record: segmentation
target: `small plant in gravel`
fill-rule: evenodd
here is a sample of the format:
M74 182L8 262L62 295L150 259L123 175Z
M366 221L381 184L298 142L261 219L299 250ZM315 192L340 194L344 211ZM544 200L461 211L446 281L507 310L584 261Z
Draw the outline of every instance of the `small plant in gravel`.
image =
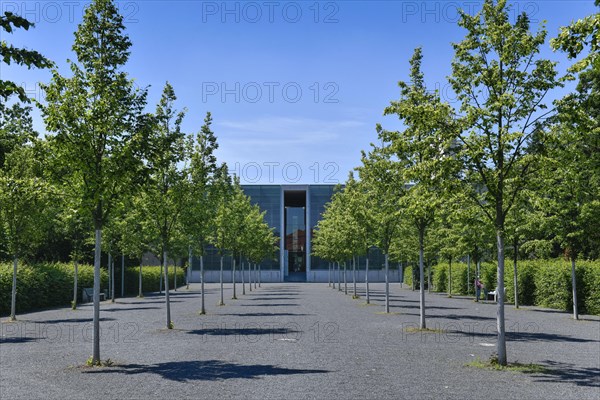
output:
M91 356L86 360L86 365L90 367L110 367L114 365L114 363L111 359L107 359L103 361L101 360L95 363L94 364L93 357Z
M168 327L170 329L174 329L174 325L173 321L170 321Z
M475 360L471 362L466 364L466 366L471 367L486 369L490 369L500 371L512 371L532 374L537 373L548 373L549 369L543 365L531 363L527 364L520 363L518 362L510 363L506 366L499 365L497 354L492 354L488 362L482 361L479 357Z
M404 332L409 333L420 333L418 332L425 333L445 333L445 331L441 329L421 328L413 327L409 327L404 329Z
M354 295L353 294L352 299L360 299L360 296L358 295Z

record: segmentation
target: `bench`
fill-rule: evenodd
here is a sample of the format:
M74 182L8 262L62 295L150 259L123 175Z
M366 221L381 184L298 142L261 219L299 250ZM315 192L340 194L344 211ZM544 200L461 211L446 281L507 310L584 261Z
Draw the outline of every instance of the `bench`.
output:
M486 300L490 301L491 300L495 302L497 302L498 289L496 287L493 291L487 292L487 296ZM503 291L504 293L504 294L503 298L506 299L506 286Z
M82 302L89 302L93 301L93 288L83 288L82 291ZM100 301L104 301L106 298L106 296L104 292L100 292Z

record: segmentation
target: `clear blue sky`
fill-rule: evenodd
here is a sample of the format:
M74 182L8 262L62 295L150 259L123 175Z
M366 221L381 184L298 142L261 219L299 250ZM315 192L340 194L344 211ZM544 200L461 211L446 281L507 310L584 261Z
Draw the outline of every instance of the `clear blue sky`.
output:
M155 1L118 1L133 45L127 71L140 87L150 85L150 110L154 108L166 80L173 85L178 96L178 105L189 110L183 126L187 132L197 132L207 111L211 111L220 146L217 156L240 174L243 183L329 183L346 180L347 172L360 163L360 151L376 140L374 128L379 121L389 130L399 125L393 117L382 117L383 107L398 96L397 81L407 79L408 62L415 46L423 46L425 79L429 88L439 88L449 102L454 100L445 81L453 55L451 43L462 40L465 32L456 25L458 7L477 13L483 1L258 1L254 2L168 1ZM21 1L0 2L3 11L14 11L35 22L36 27L28 32L20 31L2 38L18 46L36 49L59 64L62 73L67 74L65 59L75 57L71 50L73 34L81 20L85 2ZM598 11L591 0L513 1L514 12L527 11L536 27L546 19L549 37L556 37L559 27ZM28 70L2 64L1 77L24 85L30 96L42 97L36 82L48 82L49 71ZM552 52L547 44L542 55L559 62L563 70L569 63L563 54ZM38 114L35 119L37 131L45 132Z

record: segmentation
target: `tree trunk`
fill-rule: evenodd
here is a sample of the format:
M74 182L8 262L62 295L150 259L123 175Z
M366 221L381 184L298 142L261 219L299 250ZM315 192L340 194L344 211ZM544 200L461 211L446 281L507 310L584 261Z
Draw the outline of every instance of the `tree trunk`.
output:
M366 289L366 303L369 304L370 304L370 300L369 281L369 277L368 279L369 271L369 258L367 254L366 261L365 277Z
M431 262L427 263L428 277L428 288L427 290L429 294L431 291L432 284L431 283Z
M191 258L193 257L192 252L191 246L189 246L188 253L189 258L188 263L188 267L186 277L186 289L190 290L189 289L190 281L191 280L192 266L193 259Z
M240 269L241 273L242 289L242 294L245 295L246 293L245 285L244 268L244 263L240 256Z
M113 293L112 289L113 283L112 264L112 256L110 252L108 255L108 263L107 267L108 277L108 297L112 299L112 293Z
M72 309L75 310L77 309L78 287L78 264L77 260L74 260L74 292L73 296Z
M341 274L341 269L340 262L337 262L337 266L338 284L338 291L342 292L341 279L342 279Z
M115 271L114 258L111 258L111 280L112 284L111 289L111 303L114 303L115 301Z
M166 315L167 329L172 329L173 325L171 320L170 309L169 284L168 266L167 257L167 253L166 249L163 253L164 274L165 288L165 295L166 311Z
M390 312L389 295L389 270L388 255L386 251L384 259L385 265L385 312L388 313Z
M334 261L332 264L332 287L335 291L336 287L336 278L335 280L336 275L335 274L336 270L335 265L336 265Z
M328 287L331 287L331 262L329 262L328 265Z
M356 277L356 257L353 257L353 269L352 273L353 283L353 296L354 298L358 298L357 294Z
M504 300L504 233L502 229L498 229L497 232L498 257L497 280L497 286L496 290L498 303L497 308L497 319L498 341L497 345L498 363L503 366L507 366L506 342L505 337L505 323Z
M233 290L233 294L232 299L236 300L237 299L236 292L236 280L235 276L236 268L236 261L235 256L232 256L232 278Z
M517 270L518 262L518 244L515 240L514 247L513 272L514 297L514 302L515 308L519 308L518 295L518 268Z
M205 314L205 300L204 279L204 270L203 259L203 255L204 254L200 255L200 266L201 286L201 309L200 314ZM222 296L221 299L222 301Z
M142 271L143 265L142 261L140 259L139 272L138 293L138 297L142 298L143 297L143 275Z
M344 263L343 277L344 281L344 292L346 296L348 294L347 281L347 264L345 261Z
M160 269L159 286L159 294L162 294L163 288L163 273L164 275L163 268L163 264L161 261Z
M174 260L174 291L177 291L177 262L178 261Z
M575 256L571 254L571 278L572 282L573 304L573 318L576 320L580 319L579 318L577 300L577 295L576 272L576 265Z
M10 321L16 321L16 304L17 282L17 275L18 257L15 255L13 259L13 274L12 285L11 304L11 308Z
M404 274L404 269L401 261L399 264L399 276L400 284L401 288L403 288Z
M125 260L124 255L122 255L121 264L121 296L122 298L125 297Z
M253 289L252 286L253 279L252 270L252 263L250 262L248 262L248 273L249 289L250 293Z
M452 257L450 257L449 260L449 280L448 285L449 283L448 296L451 297L452 297Z
M425 293L424 286L425 282L424 271L424 230L419 231L419 260L420 282L420 329L426 329L425 301Z
M261 287L261 266L259 263L258 268L258 287Z
M257 273L257 265L258 264L254 263L254 289L257 289L257 280L259 279L259 275Z
M467 297L470 293L470 289L471 285L470 280L470 276L471 260L470 255L467 255Z
M223 284L223 255L221 255L220 260L220 301L219 306L223 306L225 305L224 301Z
M93 299L93 348L92 365L100 365L100 286L101 276L100 272L101 262L101 228L96 227L95 234L94 270Z

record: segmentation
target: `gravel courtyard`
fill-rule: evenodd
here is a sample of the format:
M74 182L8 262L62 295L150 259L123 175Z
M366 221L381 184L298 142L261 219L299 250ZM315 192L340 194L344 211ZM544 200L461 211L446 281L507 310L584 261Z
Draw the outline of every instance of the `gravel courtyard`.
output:
M573 321L568 313L527 307L518 310L506 305L509 362L543 364L547 370L534 373L489 370L466 365L478 359L486 362L495 351L495 303L474 303L470 298L430 294L426 296L429 332L415 332L419 318L418 292L392 284L391 314L383 314L384 284L372 284L371 306L366 305L361 283L359 299L352 299L350 283L348 296L323 284L284 283L267 284L243 295L241 284L237 288L238 300L233 300L230 284L225 287L225 306L218 307L219 284L206 285L206 315L200 316L200 286L195 284L172 293L172 318L176 329L166 330L163 298L156 293L142 299L127 298L101 304L101 357L115 362L113 367L91 368L83 366L92 351L91 304L84 304L76 311L65 308L20 315L17 323L0 323L0 399L76 398L125 399L227 399L231 398L282 399L600 399L600 317L583 315L581 321Z

